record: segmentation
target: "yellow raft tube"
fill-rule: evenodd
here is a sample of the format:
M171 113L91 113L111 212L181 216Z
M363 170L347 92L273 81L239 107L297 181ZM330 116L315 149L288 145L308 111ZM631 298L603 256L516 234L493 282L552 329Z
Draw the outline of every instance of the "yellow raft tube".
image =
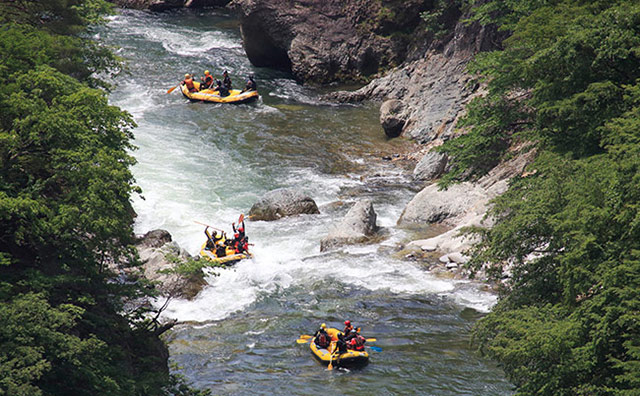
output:
M334 367L342 367L349 368L365 366L369 361L369 354L365 351L359 351L349 350L345 353L341 354L334 354L332 353L337 347L336 343L338 339L339 330L334 328L327 328L326 330L332 339L329 349L319 348L315 343L315 338L311 339L310 346L311 352L315 359L327 366L331 360Z
M250 91L242 92L239 90L230 90L230 94L224 97L220 96L219 92L211 89L195 92L189 92L185 85L181 84L180 88L183 95L191 101L201 101L217 103L229 103L236 104L247 103L258 99L259 95L257 91ZM195 81L194 82L196 89L199 89L200 83Z
M200 256L205 259L215 264L220 264L231 265L236 263L241 260L251 258L254 256L248 252L236 254L234 249L228 246L226 248L226 255L222 257L218 257L215 252L210 250L206 248L206 241L202 246L200 252Z

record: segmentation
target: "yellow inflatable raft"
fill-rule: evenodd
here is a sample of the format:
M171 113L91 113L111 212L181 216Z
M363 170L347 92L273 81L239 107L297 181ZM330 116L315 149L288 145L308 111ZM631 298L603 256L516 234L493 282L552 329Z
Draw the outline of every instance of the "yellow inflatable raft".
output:
M328 349L320 348L315 344L315 338L311 339L310 346L311 352L315 359L327 366L331 360L333 367L342 367L349 368L365 366L369 361L369 354L365 351L359 351L349 350L344 354L332 353L337 347L336 342L338 339L337 335L340 331L334 328L327 328L326 331L331 336L332 340L331 344Z
M189 92L185 85L181 84L180 88L183 95L191 101L201 101L217 103L230 103L234 104L247 103L255 100L259 98L259 95L257 91L250 91L242 92L239 90L230 90L230 94L224 97L220 96L219 92L211 89L195 92ZM194 81L195 88L199 89L200 83Z
M205 259L215 264L220 264L231 265L241 260L254 257L251 253L247 252L238 254L236 254L234 249L228 246L226 248L226 255L222 257L218 257L215 252L207 249L206 242L202 246L200 252L200 256Z

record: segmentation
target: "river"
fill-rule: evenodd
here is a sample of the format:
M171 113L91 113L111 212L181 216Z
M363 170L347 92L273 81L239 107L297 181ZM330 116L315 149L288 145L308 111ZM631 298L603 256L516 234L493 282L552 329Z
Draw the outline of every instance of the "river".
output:
M307 192L318 204L322 214L291 217L273 222L246 222L255 259L209 274L208 285L194 301L172 300L164 315L182 321L167 338L174 368L196 387L211 389L214 395L307 395L311 394L380 395L409 394L432 395L510 395L514 391L494 363L480 357L470 344L470 328L497 300L476 283L435 277L423 266L398 257L395 246L420 234L394 226L403 208L416 192L406 171L380 157L405 149L410 143L399 139L387 140L380 126L376 106L335 105L321 101L322 90L299 85L286 73L251 66L243 51L237 20L224 10L180 11L156 14L138 11L122 11L97 31L96 37L114 47L127 62L127 72L118 76L109 101L130 112L137 122L134 175L143 193L133 199L138 216L134 230L140 234L156 228L167 229L181 246L195 255L204 241L202 222L226 228L265 193L279 187L297 187ZM382 352L371 352L371 363L361 370L326 370L312 359L307 345L295 344L299 334L312 334L323 321L338 328L346 318L353 321L367 337L375 337ZM177 91L166 93L187 71L201 76L207 68L218 78L227 69L236 87L242 85L248 73L255 73L261 98L257 103L236 106L187 102ZM332 223L342 218L352 203L361 198L370 198L388 237L382 244L349 247L321 254L318 246Z

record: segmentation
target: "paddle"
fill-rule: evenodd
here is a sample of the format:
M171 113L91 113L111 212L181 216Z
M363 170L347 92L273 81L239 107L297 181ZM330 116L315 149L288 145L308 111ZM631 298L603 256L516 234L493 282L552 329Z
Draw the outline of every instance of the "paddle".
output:
M381 347L373 346L366 346L368 347L372 350L378 352L382 352L382 348Z
M329 370L333 370L333 358L336 353L339 349L338 348L337 343L334 343L334 350L331 354L329 363L327 369Z
M169 94L175 90L179 85L179 84L171 88L167 91L167 94Z
M224 232L224 230L217 228L201 222L197 221L194 220L195 223L198 224L205 226L206 226L215 230L219 231Z
M244 220L244 216L245 218L244 214L242 214L239 217L238 222L239 226Z

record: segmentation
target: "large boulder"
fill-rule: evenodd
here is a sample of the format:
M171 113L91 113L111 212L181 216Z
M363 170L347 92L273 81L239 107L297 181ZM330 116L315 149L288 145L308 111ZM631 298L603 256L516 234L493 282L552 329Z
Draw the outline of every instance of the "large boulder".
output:
M436 179L442 175L445 171L448 159L446 155L435 151L428 151L417 164L413 172L414 179L428 181Z
M170 234L165 230L153 230L144 235L138 242L136 246L140 257L143 263L142 269L145 277L149 280L157 283L158 290L164 295L176 297L191 298L195 297L206 284L203 273L196 275L186 277L173 273L165 273L165 271L175 268L176 262L170 258L175 258L179 260L186 260L192 257L175 242L173 242Z
M415 196L406 206L398 222L399 225L410 223L420 223L425 224L442 222L450 218L456 218L463 215L478 202L486 203L487 199L487 195L482 187L467 182L453 185L445 190L440 190L438 185L433 184L426 187Z
M307 195L296 189L287 188L283 188L268 192L257 202L251 208L249 214L252 220L261 220L270 221L279 219L283 217L301 214L316 214L320 213L317 205L313 199Z
M241 31L245 50L249 59L255 66L280 68L291 72L298 81L321 83L361 79L404 61L416 45L424 45L425 29L419 13L433 7L433 0L390 0L383 2L376 0L271 0L233 0L230 5L239 13L241 21Z
M340 246L351 244L366 243L378 230L376 223L377 216L370 200L361 200L356 203L348 212L341 222L330 229L328 236L321 240L321 251L325 251Z
M401 100L391 99L383 103L380 108L380 122L387 136L391 138L399 136L401 134L406 122L406 116L404 112L405 107Z

